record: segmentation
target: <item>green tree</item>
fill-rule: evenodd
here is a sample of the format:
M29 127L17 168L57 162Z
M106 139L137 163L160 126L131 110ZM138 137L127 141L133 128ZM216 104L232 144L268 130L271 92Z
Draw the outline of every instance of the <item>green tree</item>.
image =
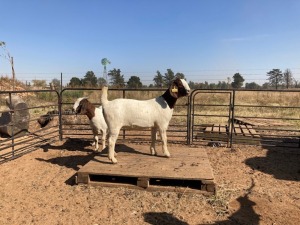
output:
M184 79L185 79L185 75L182 73L176 73L175 77L177 78Z
M50 87L52 84L55 90L60 90L61 86L61 84L60 80L59 80L56 78L52 79L52 80L50 84Z
M209 89L217 89L217 85L214 83L210 83L209 85Z
M105 83L106 85L106 81L105 78L101 77L97 79L97 83L99 87L102 87Z
M137 76L131 76L128 81L127 83L127 87L130 88L141 88L143 86L142 82L141 82L139 77Z
M277 90L280 84L281 85L283 81L283 75L281 70L279 69L274 69L270 71L267 74L270 86L277 88L275 89Z
M121 75L121 70L119 69L115 69L114 67L114 69L109 71L107 75L111 77L111 82L109 83L115 87L120 88L125 87L125 82L124 77L125 76Z
M154 86L157 87L163 87L164 85L163 77L161 73L159 72L161 71L157 71L157 75L155 76L153 80L154 82Z
M40 88L45 88L47 84L46 81L47 80L40 80L34 79L36 80L32 80L33 86Z
M219 81L217 85L217 88L220 89L227 89L228 87L227 83L224 81Z
M284 73L283 74L283 78L285 85L287 89L293 85L293 81L294 79L292 73L290 69L286 69Z
M190 80L188 84L191 89L196 89L197 88L197 84L195 82L191 81Z
M235 73L233 77L233 83L232 81L231 85L233 88L237 88L237 89L242 87L243 86L243 82L245 81L243 77L242 77L240 73Z
M167 73L165 73L165 75L163 77L164 84L168 86L171 85L171 84L175 77L174 73L171 69L167 69Z
M267 82L262 85L262 89L270 89L270 84L271 83Z
M72 77L69 83L69 86L72 87L78 87L82 86L82 80L76 77Z
M259 89L262 87L260 85L254 82L250 82L252 83L246 83L245 86L246 89Z
M97 78L94 73L93 71L88 71L84 77L82 81L83 85L87 87L96 87L97 85Z

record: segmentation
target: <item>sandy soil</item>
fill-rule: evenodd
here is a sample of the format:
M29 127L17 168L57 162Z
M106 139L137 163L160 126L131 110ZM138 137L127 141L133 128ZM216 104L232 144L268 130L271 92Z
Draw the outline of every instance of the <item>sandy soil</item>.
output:
M172 224L176 225L209 224L300 224L300 149L263 149L259 147L239 146L232 149L221 147L198 147L206 149L213 169L218 189L217 194L212 196L205 196L200 194L165 192L152 192L122 188L94 187L73 184L76 172L94 156L89 141L58 142L42 148L19 158L0 165L0 224L123 224ZM184 152L184 146L170 145L170 152L174 148L181 148ZM130 142L125 144L131 146Z

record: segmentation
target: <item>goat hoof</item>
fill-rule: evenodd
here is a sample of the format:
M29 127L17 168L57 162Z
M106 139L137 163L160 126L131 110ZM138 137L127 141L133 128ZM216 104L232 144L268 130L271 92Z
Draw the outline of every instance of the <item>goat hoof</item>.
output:
M111 159L111 160L113 164L117 164L117 160L114 158Z
M168 158L170 158L171 157L170 153L165 154L167 153L163 154Z
M154 149L150 149L150 154L154 156L157 156L157 153Z

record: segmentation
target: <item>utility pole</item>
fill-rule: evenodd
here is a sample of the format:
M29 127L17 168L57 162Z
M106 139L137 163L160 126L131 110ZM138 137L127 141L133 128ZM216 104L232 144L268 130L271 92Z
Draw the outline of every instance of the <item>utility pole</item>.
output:
M14 66L13 57L11 57L11 64L12 70L13 84L13 91L15 91L15 75Z

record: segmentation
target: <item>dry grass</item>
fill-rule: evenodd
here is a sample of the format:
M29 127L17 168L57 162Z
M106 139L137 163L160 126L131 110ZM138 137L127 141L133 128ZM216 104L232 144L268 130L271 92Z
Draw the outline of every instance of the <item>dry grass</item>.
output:
M299 126L300 124L300 108L296 108L300 106L300 92L283 92L261 91L237 91L235 98L235 117L253 117L278 118L282 118L292 125ZM202 93L200 90L200 93L196 95L194 100L195 106L194 113L203 115L195 117L196 123L218 123L223 124L227 123L227 118L221 116L228 116L229 113L230 97L227 93ZM207 115L216 115L211 117Z
M300 106L300 92L283 92L261 91L236 91L235 102L235 117L255 117L278 118L286 118L291 125L300 126L300 109L287 107L296 107ZM194 120L195 124L227 124L230 106L230 92L214 90L210 91L200 91L192 99L194 106L191 112L195 115ZM78 97L88 97L90 101L97 105L101 104L101 89L97 90L70 90L63 92L63 110L69 110ZM143 100L154 98L164 93L164 88L160 91L155 91L147 88L143 91L129 90L124 91L120 90L110 90L108 96L109 100L120 98L138 99ZM57 97L55 93L45 93L31 94L24 94L23 98L29 107L34 107L57 103ZM188 98L180 98L174 111L174 115L187 115L187 110ZM186 116L180 116L172 118L172 123L177 124L182 124L186 123ZM2 88L11 84L10 79L6 77L1 77L0 82ZM42 114L47 113L47 109L41 107L29 111L34 114ZM5 106L5 102L4 98L8 96L7 94L0 94L0 111ZM17 85L23 88L24 84L17 82ZM267 108L271 106L272 108Z

